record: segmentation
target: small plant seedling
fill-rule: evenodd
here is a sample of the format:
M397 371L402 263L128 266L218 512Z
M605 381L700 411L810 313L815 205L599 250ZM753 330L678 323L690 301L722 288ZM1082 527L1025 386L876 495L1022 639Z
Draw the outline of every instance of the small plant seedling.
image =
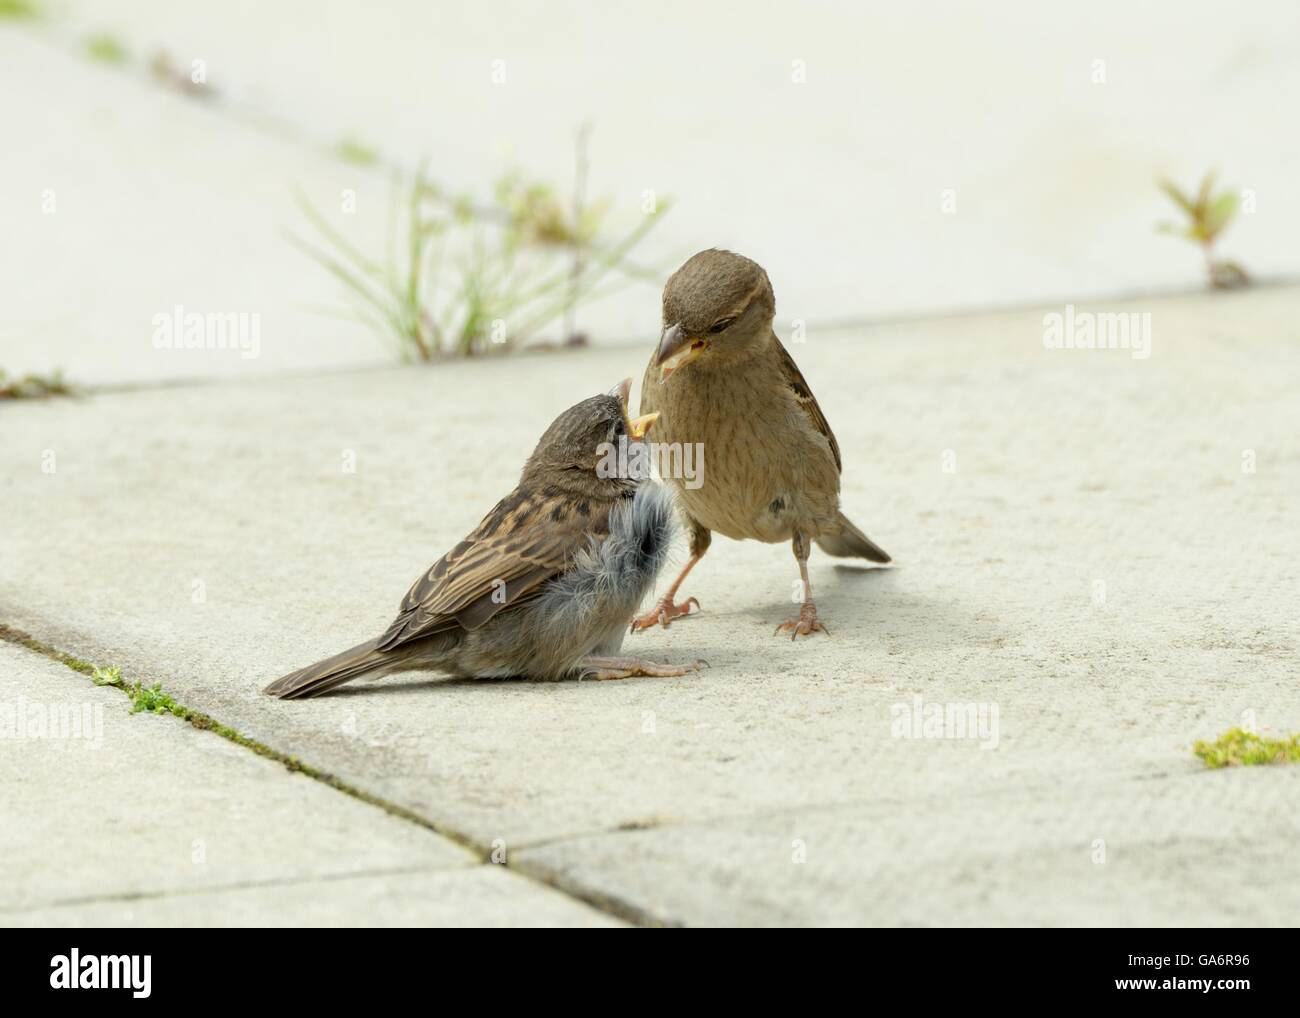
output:
M115 666L103 667L93 666L91 677L96 686L111 686L121 688L123 684L119 668Z
M1166 222L1157 224L1157 231L1183 237L1202 248L1209 284L1212 288L1227 289L1247 285L1250 279L1244 269L1234 261L1216 259L1214 252L1215 243L1235 217L1239 207L1238 195L1231 190L1214 191L1215 171L1210 171L1203 177L1195 197L1190 197L1169 179L1163 179L1158 182L1161 189L1184 214L1187 221L1184 225Z
M92 666L90 679L98 686L109 686L125 692L131 701L131 713L172 714L183 719L189 717L189 710L176 702L170 695L163 692L159 682L148 688L138 681L128 684L121 676L120 668L116 666Z
M147 688L137 681L128 691L132 701L131 713L146 712L156 714L168 713L184 718L187 712L184 708L177 704L170 695L163 692L159 682Z
M1199 741L1194 744L1193 750L1205 763L1208 768L1215 769L1231 766L1250 766L1300 762L1300 733L1280 738L1273 738L1245 731L1240 728L1232 728L1213 742Z

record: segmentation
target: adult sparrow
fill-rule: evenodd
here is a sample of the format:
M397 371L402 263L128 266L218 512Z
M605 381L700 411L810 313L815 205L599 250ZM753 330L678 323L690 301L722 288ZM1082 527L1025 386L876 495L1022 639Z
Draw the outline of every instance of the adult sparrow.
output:
M891 558L839 511L841 452L829 425L800 370L772 329L776 301L768 276L758 263L732 252L712 249L695 254L668 279L663 295L663 331L642 383L641 412L659 414L654 437L659 444L702 443L706 463L699 486L690 487L671 477L690 528L690 560L655 608L632 623L634 631L684 615L699 601L674 602L680 584L709 547L713 530L732 538L774 542L791 540L802 583L800 614L776 627L794 637L827 630L819 619L809 583L807 561L813 541L829 555L887 563Z
M264 692L282 698L313 697L361 676L376 677L399 671L429 669L477 677L527 676L542 679L578 677L680 676L701 666L699 662L679 667L619 655L623 634L666 559L673 530L672 495L659 484L614 468L623 442L639 441L656 418L655 413L628 420L627 401L631 378L608 393L589 398L566 410L548 427L526 464L516 488L490 511L479 525L414 583L401 604L399 614L383 635L276 680ZM623 452L623 465L639 461Z

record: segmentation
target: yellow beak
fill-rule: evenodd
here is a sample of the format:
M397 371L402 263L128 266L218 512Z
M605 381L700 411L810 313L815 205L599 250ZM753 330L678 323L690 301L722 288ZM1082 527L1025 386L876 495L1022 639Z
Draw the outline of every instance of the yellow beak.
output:
M632 438L636 440L641 440L661 414L657 412L631 419L628 423L628 429Z
M638 417L634 419L629 418L629 402L632 379L626 378L609 390L608 394L617 397L622 405L624 418L630 435L635 440L641 440L660 415L656 412Z

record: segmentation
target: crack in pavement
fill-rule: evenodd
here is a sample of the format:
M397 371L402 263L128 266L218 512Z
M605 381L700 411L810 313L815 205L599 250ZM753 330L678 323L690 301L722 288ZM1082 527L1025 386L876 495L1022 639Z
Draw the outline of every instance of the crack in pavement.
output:
M156 891L134 891L56 899L15 906L0 906L0 914L13 914L54 908L157 900L262 888L299 886L322 882L334 882L352 879L366 879L394 875L406 876L424 873L440 873L459 870L469 870L485 864L468 859L463 865L397 867L311 875L295 878L278 878L230 882L204 886L173 888Z
M530 869L511 865L508 860L498 863L492 859L493 849L464 832L435 823L423 815L345 781L332 774L248 737L202 712L178 705L185 713L172 715L179 720L228 740L263 757L279 762L292 772L298 773L449 840L468 851L479 865L499 865L534 883L540 884L611 917L640 926L663 926L664 922L633 903L595 893L575 890ZM96 665L4 623L0 623L0 640L21 647L57 662L88 678L96 670ZM154 897L147 895L130 895L126 900ZM274 886L278 880L249 886ZM127 689L111 685L120 692L129 696ZM200 893L210 889L196 888L191 893ZM0 913L12 913L12 909L0 908ZM168 892L157 897L166 897L179 892Z

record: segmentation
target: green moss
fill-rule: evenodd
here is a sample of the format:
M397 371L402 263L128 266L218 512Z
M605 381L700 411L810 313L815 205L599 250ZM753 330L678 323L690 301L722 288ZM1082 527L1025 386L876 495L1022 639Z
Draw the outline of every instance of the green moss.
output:
M1203 760L1207 767L1214 769L1230 766L1251 766L1300 762L1300 733L1281 738L1270 738L1234 727L1213 742L1197 741L1193 748L1195 754Z
M87 37L85 41L85 49L88 56L95 60L111 64L119 65L128 62L130 58L130 54L123 44L115 37L106 33L97 33Z

